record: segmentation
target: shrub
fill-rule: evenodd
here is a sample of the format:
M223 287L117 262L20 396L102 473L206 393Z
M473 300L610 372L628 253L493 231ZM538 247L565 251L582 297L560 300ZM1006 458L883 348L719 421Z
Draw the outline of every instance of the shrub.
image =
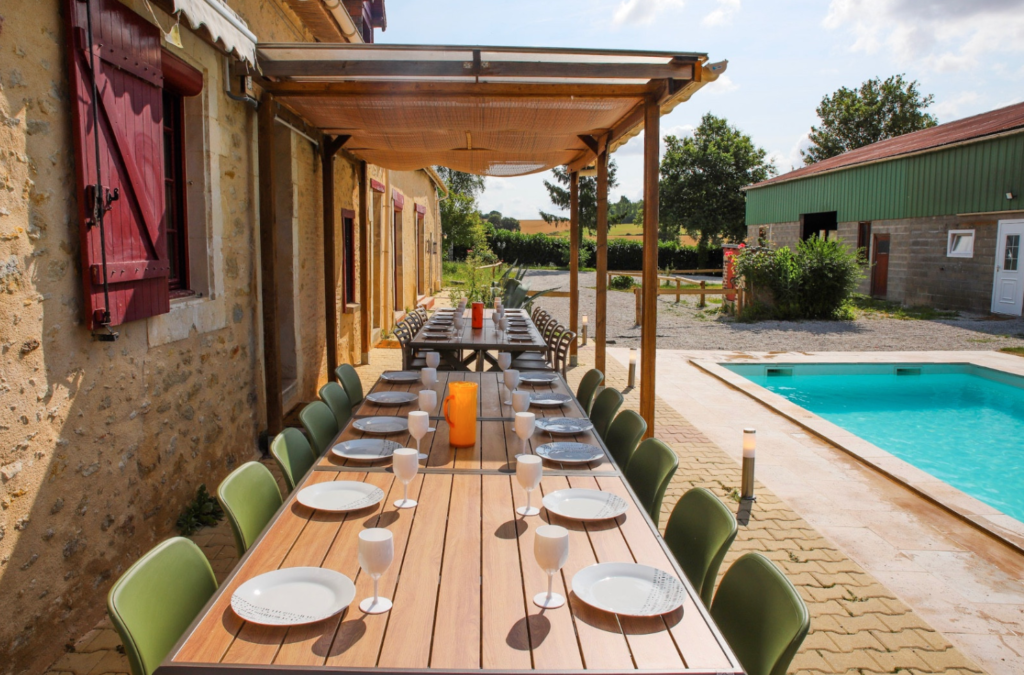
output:
M772 250L764 248L747 248L736 258L736 272L744 281L753 297L753 310L747 315L754 318L771 318L783 320L804 319L828 319L847 318L845 309L862 277L861 261L858 253L852 252L839 242L814 237L799 243L795 253L787 247Z
M612 277L608 288L615 290L628 290L634 287L635 283L633 277L622 275Z

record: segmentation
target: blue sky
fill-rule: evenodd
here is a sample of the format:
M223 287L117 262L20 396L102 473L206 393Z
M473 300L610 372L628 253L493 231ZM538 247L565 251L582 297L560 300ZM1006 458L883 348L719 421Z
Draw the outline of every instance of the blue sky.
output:
M689 133L706 111L725 117L770 153L782 173L797 165L821 97L843 86L854 87L866 79L902 73L920 82L922 91L936 96L931 111L943 123L1024 100L1024 0L521 0L513 1L485 0L387 0L389 30L377 36L379 42L623 48L706 52L711 61L729 60L727 74L662 119L662 135ZM538 218L538 209L553 211L542 182L548 173L508 179L489 178L480 202L484 212L495 209L520 219ZM619 188L610 196L639 198L642 192L641 140L636 138L613 155L619 166Z

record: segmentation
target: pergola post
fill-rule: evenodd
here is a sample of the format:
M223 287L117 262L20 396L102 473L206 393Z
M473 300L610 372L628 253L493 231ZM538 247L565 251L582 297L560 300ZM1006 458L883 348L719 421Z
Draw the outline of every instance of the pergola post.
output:
M261 99L258 114L259 226L261 293L264 355L264 374L268 433L274 435L281 431L283 420L283 400L281 384L281 369L275 258L277 247L276 226L276 203L274 185L274 128L277 105L270 94L264 94Z
M644 197L642 290L642 312L640 360L640 414L647 423L646 437L653 437L655 428L655 382L656 360L657 310L659 288L658 277L659 182L660 154L660 105L655 97L647 97L644 106Z
M575 171L570 173L570 308L569 312L570 330L579 335L578 317L579 311L579 249L580 245L579 200L579 174ZM570 342L570 366L578 365L577 340Z
M608 160L607 145L597 154L597 175L596 198L597 209L596 220L596 286L595 329L595 368L606 373L607 294L608 277L607 272L607 236L608 232L607 215L608 183Z
M369 185L369 179L367 163L363 160L360 164L359 185L360 215L359 242L359 279L361 356L361 364L369 364L369 354L371 347L370 286L369 257L370 202Z
M327 376L329 381L339 364L338 358L337 272L336 259L336 217L334 179L334 155L350 137L346 136L329 137L325 135L321 148L322 172L323 243L325 298L325 311L327 366Z

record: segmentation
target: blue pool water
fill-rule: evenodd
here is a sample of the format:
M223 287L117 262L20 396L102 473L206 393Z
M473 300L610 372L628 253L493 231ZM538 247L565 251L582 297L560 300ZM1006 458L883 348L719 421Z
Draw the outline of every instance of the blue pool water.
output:
M1024 521L1024 378L970 365L887 364L879 365L841 364L722 364L734 372L824 418L1014 518Z

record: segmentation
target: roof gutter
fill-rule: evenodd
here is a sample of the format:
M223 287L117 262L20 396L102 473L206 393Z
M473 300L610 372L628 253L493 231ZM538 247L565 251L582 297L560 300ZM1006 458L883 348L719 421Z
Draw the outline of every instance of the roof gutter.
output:
M433 167L429 166L423 169L423 170L437 187L443 194L441 201L449 197L449 190L440 176Z
M1014 129L919 150L837 167L787 179L783 177L770 183L748 185L739 189L746 191L767 188L786 183L809 179L838 172L886 162L899 160L939 151L996 139L1017 134L1024 133L1024 127L1019 127Z
M350 43L363 43L362 37L357 29L351 16L345 8L342 0L324 0L320 0L331 14L337 23L345 39Z

